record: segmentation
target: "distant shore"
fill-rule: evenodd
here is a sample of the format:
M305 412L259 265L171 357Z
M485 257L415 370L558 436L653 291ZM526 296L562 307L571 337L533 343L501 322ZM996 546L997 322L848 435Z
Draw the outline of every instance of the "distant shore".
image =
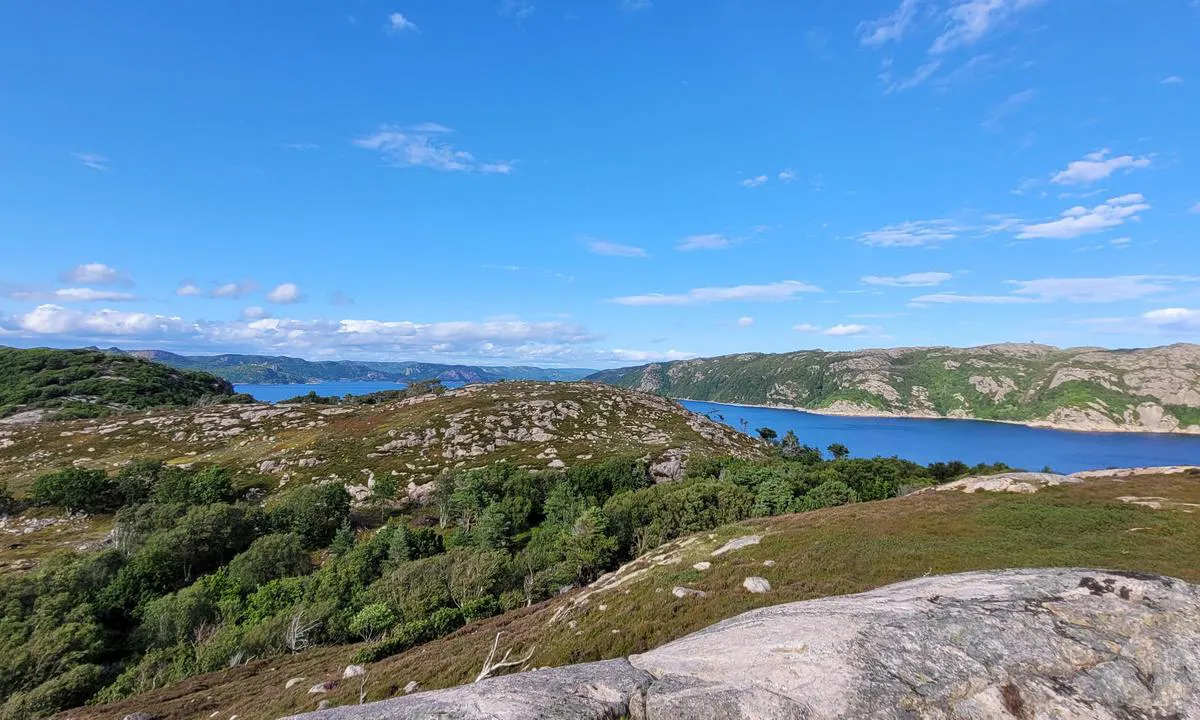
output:
M995 423L1028 427L1038 429L1048 429L1091 434L1114 433L1193 436L1200 435L1200 428L1188 426L1195 429L1181 428L1173 431L1161 430L1130 426L1088 427L1073 423L1055 423L1043 420L1023 421L991 419L962 416L951 416L931 414L900 413L883 411L818 409L778 404L734 403L692 398L673 397L676 401L701 402L734 407L740 407L797 411L815 415L838 417L849 417L970 421Z

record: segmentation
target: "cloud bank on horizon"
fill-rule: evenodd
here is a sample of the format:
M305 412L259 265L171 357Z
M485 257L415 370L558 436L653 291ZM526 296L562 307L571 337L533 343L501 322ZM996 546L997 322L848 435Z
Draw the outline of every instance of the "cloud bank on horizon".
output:
M1032 341L1063 345L1135 346L1200 341L1200 141L1189 121L1200 113L1197 4L1106 4L1082 16L1064 0L879 0L843 4L767 3L752 12L714 0L682 5L606 0L563 12L538 2L484 3L450 7L406 2L357 6L353 15L314 5L280 16L266 8L210 9L203 25L132 20L110 7L16 9L0 34L0 60L26 70L2 83L13 111L0 116L0 182L7 189L0 214L0 345L157 347L184 352L266 352L316 358L408 359L605 366L747 351ZM62 111L78 97L88 97L88 113ZM129 61L154 51L156 63Z

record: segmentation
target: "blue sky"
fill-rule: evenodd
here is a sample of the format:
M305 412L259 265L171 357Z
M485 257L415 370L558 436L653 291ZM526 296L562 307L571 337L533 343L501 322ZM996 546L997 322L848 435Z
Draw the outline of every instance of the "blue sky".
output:
M404 0L343 2L72 3L49 1L8 6L0 36L0 344L153 347L189 352L269 352L313 358L414 359L600 367L731 352L1032 341L1063 345L1143 346L1200 339L1200 52L1200 3L1190 0L884 0L879 2L699 0Z

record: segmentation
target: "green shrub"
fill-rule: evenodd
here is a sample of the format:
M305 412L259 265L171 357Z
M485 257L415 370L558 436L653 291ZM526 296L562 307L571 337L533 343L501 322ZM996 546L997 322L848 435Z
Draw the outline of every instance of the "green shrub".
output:
M341 484L330 484L304 486L285 493L270 511L271 523L277 532L291 532L297 535L306 549L316 549L328 546L339 529L348 518L351 499L349 494Z
M803 511L809 511L851 503L858 502L859 498L854 490L845 483L837 480L829 480L806 493L800 500L799 509Z
M42 475L35 480L30 493L30 499L34 504L59 506L69 510L96 513L110 512L121 506L122 502L117 485L103 470L88 470L80 468L70 468Z
M228 575L235 588L242 594L249 594L260 586L278 578L306 574L311 572L313 566L310 556L302 547L299 537L292 533L267 535L256 539L249 548L232 559L228 566Z

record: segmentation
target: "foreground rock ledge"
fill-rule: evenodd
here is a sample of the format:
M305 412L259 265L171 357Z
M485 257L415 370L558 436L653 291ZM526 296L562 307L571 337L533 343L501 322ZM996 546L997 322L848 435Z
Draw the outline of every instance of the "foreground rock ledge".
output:
M683 718L699 720L735 718L1200 718L1200 587L1167 577L1084 569L1048 569L970 573L918 579L860 594L781 605L748 612L644 654L621 659L515 674L457 688L295 716L307 720L390 720L404 718L522 719Z

